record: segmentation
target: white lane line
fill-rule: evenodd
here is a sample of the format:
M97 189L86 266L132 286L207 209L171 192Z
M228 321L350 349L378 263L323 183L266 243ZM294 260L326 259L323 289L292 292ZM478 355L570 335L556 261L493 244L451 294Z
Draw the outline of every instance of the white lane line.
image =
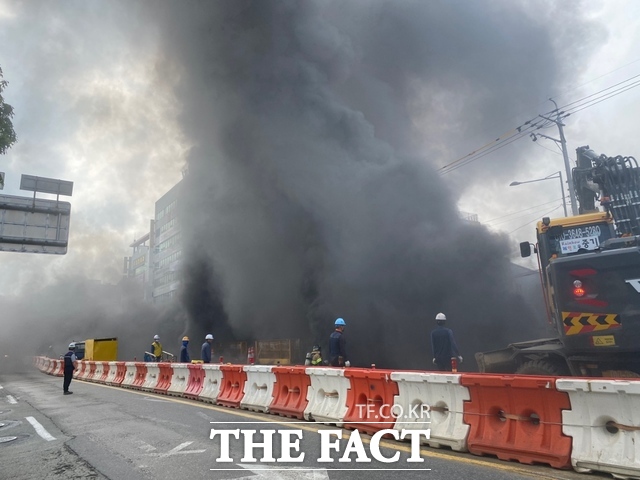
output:
M8 403L12 404L16 404L18 403L16 399L11 395L7 395L6 398L8 402Z
M0 384L0 390L4 389L3 388L2 384L1 386Z
M25 417L28 422L33 426L37 434L47 441L52 441L57 439L51 435L34 417L28 416L30 417Z

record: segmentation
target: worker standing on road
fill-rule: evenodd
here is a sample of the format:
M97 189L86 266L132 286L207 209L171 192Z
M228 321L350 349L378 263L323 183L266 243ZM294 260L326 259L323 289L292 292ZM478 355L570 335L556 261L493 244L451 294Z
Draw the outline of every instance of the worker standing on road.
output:
M161 340L160 339L159 335L154 335L154 341L151 345L151 352L155 358L156 363L157 362L161 361L162 353L163 351L162 346L159 340Z
M211 363L212 355L212 343L214 338L212 334L207 334L205 338L205 342L203 344L201 348L201 356L202 362L206 364Z
M335 322L335 331L331 334L329 343L330 365L337 367L350 367L350 362L348 359L346 352L346 344L343 333L346 324L343 318L338 318Z
M180 352L180 362L183 363L190 363L190 357L187 349L189 341L189 338L185 335L182 339L182 344Z
M431 332L431 343L433 355L433 364L437 366L440 371L452 371L451 361L455 356L461 364L463 359L460 354L451 329L445 327L446 317L443 313L436 314L436 322L438 326Z
M72 379L74 370L77 368L77 359L75 355L75 350L76 348L75 343L69 343L69 350L64 356L64 367L63 394L66 395L74 393L68 390Z

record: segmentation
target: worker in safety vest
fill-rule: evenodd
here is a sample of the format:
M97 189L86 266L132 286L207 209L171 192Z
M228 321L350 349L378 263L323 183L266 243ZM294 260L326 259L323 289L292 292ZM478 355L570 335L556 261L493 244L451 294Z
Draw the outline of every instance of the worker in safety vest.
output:
M458 362L462 363L463 359L460 354L451 329L445 327L446 321L446 317L444 313L438 313L436 316L437 327L431 333L431 344L433 355L433 364L441 371L452 371L452 366L451 362L453 358L457 357Z
M305 365L308 366L319 366L323 364L321 349L320 345L314 345L311 352L306 354Z
M152 344L151 345L151 352L154 357L156 362L161 361L162 353L163 351L162 346L159 340L161 340L160 339L159 335L154 335L154 340Z
M346 326L344 319L338 318L335 322L335 331L331 334L329 342L330 364L336 367L350 367L350 362L348 359L346 351L346 343L343 334L344 329Z

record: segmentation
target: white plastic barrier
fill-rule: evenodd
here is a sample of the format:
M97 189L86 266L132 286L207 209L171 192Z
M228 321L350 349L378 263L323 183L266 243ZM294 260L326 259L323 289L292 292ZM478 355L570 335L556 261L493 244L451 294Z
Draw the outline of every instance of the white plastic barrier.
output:
M571 410L563 411L563 433L572 437L571 463L577 472L601 471L610 473L617 478L640 478L640 381L611 380L559 379L555 382L557 390L567 392L570 398Z
M276 379L275 375L272 371L273 366L269 366L249 365L242 368L247 374L247 379L245 385L243 398L240 403L240 408L267 413L273 398L273 390Z
M132 386L136 378L136 369L135 362L125 362L126 368L126 372L123 380L121 386L128 388L133 388Z
M90 381L98 383L101 383L100 380L104 372L104 367L103 362L99 361L95 361L97 362L94 362L96 366L95 371L93 375L90 380Z
M34 357L34 366L41 371L43 371L43 369L44 363L46 359L42 357Z
M74 372L74 378L75 378L79 380L86 380L86 379L89 374L90 370L90 365L88 361L81 360L83 361L78 361L78 365L76 370ZM84 369L83 371L83 367L84 365Z
M154 391L154 389L158 383L160 371L159 368L158 363L152 362L154 363L147 362L145 364L147 368L147 373L145 378L145 382L142 384L141 389L147 391Z
M460 375L416 372L395 372L389 377L398 384L398 395L394 397L394 410L391 414L398 417L395 424L395 429L399 431L403 429L430 429L430 439L421 438L421 443L437 448L445 445L456 451L466 451L469 426L463 422L463 402L470 399L468 388L460 385Z
M344 376L344 370L339 368L321 368L313 367L305 370L311 380L311 384L307 391L307 396L308 404L304 412L304 419L328 423L341 426L348 409L347 404L347 394L350 387L350 380Z
M178 396L182 396L186 389L188 383L189 377L189 371L187 363L172 363L173 373L170 386L167 391L168 395Z
M45 372L46 373L50 375L54 375L58 367L59 363L60 362L64 360L55 359L51 359L47 369Z
M109 385L113 384L117 374L117 362L113 361L114 362L108 362L109 367L109 371L105 380L105 384Z
M203 382L203 388L198 398L205 402L215 404L219 393L223 375L219 365L204 364L203 367L205 374Z
M50 370L52 365L52 360L48 358L47 357L40 368L40 370L44 373L49 373Z

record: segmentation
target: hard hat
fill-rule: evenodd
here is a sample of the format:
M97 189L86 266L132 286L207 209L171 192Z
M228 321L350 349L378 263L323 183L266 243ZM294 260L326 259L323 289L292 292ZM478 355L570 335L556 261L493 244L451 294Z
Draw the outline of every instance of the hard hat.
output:
M312 351L320 351L321 349L322 348L318 345L314 345L312 349Z
M213 340L214 338L212 334L207 334L205 338L207 340Z
M184 336L182 339L182 341L189 341L189 337L188 336Z
M69 349L71 349L71 350L76 348L75 342L74 344L73 342L69 344Z
M346 326L344 319L340 318L338 318L335 322L335 326Z
M435 319L438 321L446 321L446 315L443 313L438 313Z
M154 340L159 340L160 339L159 335L154 335Z

